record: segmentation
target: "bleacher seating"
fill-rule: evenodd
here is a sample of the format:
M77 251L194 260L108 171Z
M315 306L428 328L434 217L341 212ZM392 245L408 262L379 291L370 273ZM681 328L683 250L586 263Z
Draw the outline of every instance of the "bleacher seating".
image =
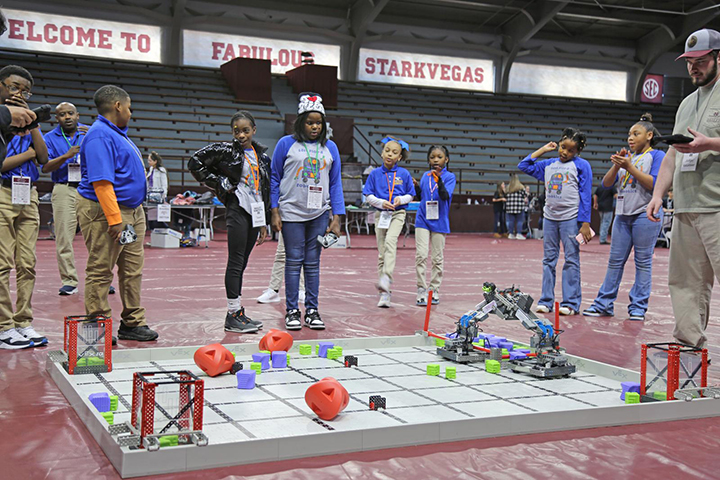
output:
M160 153L168 170L170 185L191 188L198 185L185 167L189 156L195 151L211 142L228 141L232 138L229 123L231 116L239 109L249 109L256 118L258 130L256 140L272 148L283 133L283 120L275 105L244 104L237 102L218 69L178 67L49 55L2 51L0 57L2 65L17 64L29 69L35 80L31 105L47 103L54 105L62 101L70 101L76 105L81 115L81 122L89 124L95 119L96 113L92 99L95 90L105 84L115 84L127 90L132 99L133 119L130 125L129 133L145 157L152 149ZM54 127L54 117L52 125L44 127L44 132Z
M409 142L412 154L407 168L415 175L427 169L426 152L431 144L443 144L449 148L451 155L451 167L458 177L456 194L491 195L497 181L507 181L510 173L515 172L518 161L551 140L556 140L565 126L577 127L588 133L588 146L582 154L592 164L595 184L599 183L610 164L609 156L626 145L627 131L643 112L650 111L660 132L671 132L676 107L628 104L623 102L571 99L522 95L504 95L404 86L383 85L358 82L340 82L338 115L353 117L361 133L359 141L364 136L379 153L381 139L388 134L398 136ZM528 184L537 183L534 179L522 174L522 181ZM360 161L371 161L366 155Z

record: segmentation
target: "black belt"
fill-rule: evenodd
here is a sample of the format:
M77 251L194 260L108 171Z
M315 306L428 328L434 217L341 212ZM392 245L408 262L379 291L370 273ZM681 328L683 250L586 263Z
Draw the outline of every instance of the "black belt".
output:
M2 185L3 187L12 188L12 180L7 178L2 178Z
M56 184L58 184L67 185L76 188L78 188L79 184L79 182L56 182Z

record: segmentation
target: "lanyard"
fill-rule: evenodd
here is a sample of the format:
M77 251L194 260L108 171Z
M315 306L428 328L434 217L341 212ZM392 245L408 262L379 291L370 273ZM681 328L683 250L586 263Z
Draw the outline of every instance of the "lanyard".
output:
M643 153L639 155L633 164L633 167L636 167L639 162L645 155L646 154L652 150L652 147L648 147ZM631 175L630 174L626 169L626 173L623 179L621 188L625 188L625 187ZM633 157L634 156L631 156L631 162Z
M255 194L257 195L259 191L259 184L258 180L259 174L259 165L253 166L248 155L243 151L244 158L247 160L253 178L254 184ZM256 152L253 146L251 146L254 155L257 163L260 163Z
M392 202L392 198L395 186L396 172L394 172L393 176L392 187L391 187L388 173L385 173L386 177L386 181L388 182L389 200L388 200L391 204Z
M60 128L61 133L63 137L66 141L69 147L71 148L74 146L68 138L62 128ZM79 138L80 134L78 130L76 130L75 137L73 137L74 142L75 141ZM77 160L77 153L73 158L73 160Z
M430 199L431 201L434 197L434 191L438 189L438 185L436 181L435 184L434 189L433 187L432 176L433 178L432 172L427 173L429 179L428 181L430 193Z
M142 157L139 150L127 137L123 136L123 137L126 141L131 147L136 154L139 159L140 160L143 171L145 171L145 168Z
M710 103L712 99L712 95L720 80L716 80L710 92L703 110L702 114L697 118L697 122L695 130L699 130L700 125ZM698 94L696 98L696 116L699 109L700 98L699 89L698 90Z

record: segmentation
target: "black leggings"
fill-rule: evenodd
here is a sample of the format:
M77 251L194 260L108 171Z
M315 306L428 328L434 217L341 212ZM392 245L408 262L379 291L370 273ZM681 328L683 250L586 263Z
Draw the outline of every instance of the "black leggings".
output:
M260 228L252 228L252 217L239 205L236 195L229 195L226 207L226 214L228 249L228 260L225 275L225 281L226 295L228 299L236 299L241 295L243 274L248 262L249 257L258 237Z

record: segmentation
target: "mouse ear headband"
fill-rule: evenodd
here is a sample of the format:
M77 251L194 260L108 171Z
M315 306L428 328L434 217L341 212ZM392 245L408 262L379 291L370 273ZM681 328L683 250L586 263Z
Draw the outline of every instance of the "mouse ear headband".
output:
M391 141L397 142L401 147L403 149L409 152L410 150L408 143L400 139L391 136L387 136L381 140L381 144L385 144Z

